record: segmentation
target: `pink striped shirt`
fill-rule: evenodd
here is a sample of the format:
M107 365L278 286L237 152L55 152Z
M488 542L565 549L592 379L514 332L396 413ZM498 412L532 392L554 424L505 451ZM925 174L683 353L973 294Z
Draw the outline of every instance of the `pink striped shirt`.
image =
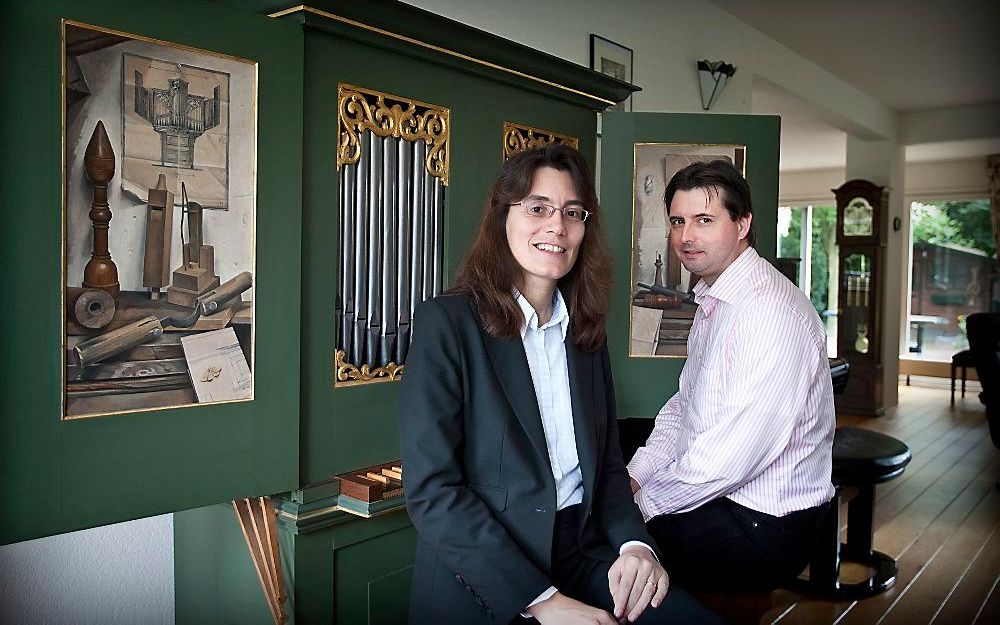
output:
M689 511L715 498L726 496L738 504L776 516L819 505L833 497L831 453L835 422L832 384L822 322L806 296L750 247L723 272L711 287L700 281L694 290L699 305L688 341L688 358L681 372L678 392L659 410L653 432L628 465L629 473L641 487L635 499L647 521L656 515Z

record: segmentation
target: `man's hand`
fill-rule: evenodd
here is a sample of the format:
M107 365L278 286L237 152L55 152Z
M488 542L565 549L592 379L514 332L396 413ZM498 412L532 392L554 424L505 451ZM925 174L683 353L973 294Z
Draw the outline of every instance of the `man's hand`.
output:
M635 479L630 477L630 482L633 496L634 495L638 492L638 490L641 488L639 484Z
M564 624L571 625L576 624L597 625L618 625L617 620L604 611L568 597L558 591L549 598L526 609L530 614L543 625L549 624L560 625Z
M638 619L647 606L658 607L666 596L669 586L669 579L665 570L659 565L651 552L645 547L634 545L626 548L609 569L609 587L614 603L614 617L632 622Z

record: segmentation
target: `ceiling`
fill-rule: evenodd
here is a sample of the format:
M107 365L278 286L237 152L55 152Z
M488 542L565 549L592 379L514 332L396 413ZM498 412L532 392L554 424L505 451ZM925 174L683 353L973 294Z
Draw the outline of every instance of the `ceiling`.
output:
M717 6L897 111L905 112L1000 102L1000 47L995 44L996 29L1000 22L1000 3L996 0L807 0L710 0ZM753 82L753 112L782 115L782 170L844 166L846 134L811 116L794 95L760 79ZM941 160L981 156L998 143L979 140L908 147L907 160Z
M846 160L846 150L847 136L845 132L821 122L806 112L810 107L803 104L796 96L765 80L755 78L752 87L752 113L757 114L781 115L780 170L785 171L844 167Z

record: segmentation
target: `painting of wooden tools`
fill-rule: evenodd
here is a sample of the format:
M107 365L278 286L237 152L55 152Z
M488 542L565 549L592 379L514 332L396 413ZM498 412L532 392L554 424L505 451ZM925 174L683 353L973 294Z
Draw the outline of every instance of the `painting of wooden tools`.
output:
M63 418L87 417L253 398L256 142L256 63L65 21L64 33L64 273Z
M185 183L181 182L183 214L187 222L187 242L182 245L182 264L173 273L173 285L167 290L167 301L172 304L187 306L193 306L200 295L219 285L220 279L214 272L214 250L212 246L203 244L204 239L202 226L204 209L195 201L188 201Z
M110 332L95 337L77 345L74 350L81 365L90 365L100 362L149 340L161 337L165 326L171 326L175 328L192 328L202 315L210 315L219 311L220 307L252 287L252 278L250 272L244 272L200 297L195 302L194 310L188 314L170 315L160 318L148 316Z

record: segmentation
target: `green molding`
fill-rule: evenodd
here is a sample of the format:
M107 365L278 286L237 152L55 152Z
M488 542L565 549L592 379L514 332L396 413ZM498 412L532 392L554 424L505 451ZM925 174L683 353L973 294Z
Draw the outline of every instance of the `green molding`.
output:
M418 56L436 56L440 61L473 73L485 74L495 79L517 82L525 81L548 94L584 104L596 111L604 110L610 102L619 103L642 88L610 77L577 64L401 2L390 1L378 4L378 10L373 12L371 4L338 0L314 0L303 4L289 4L288 9L303 8L285 15L303 23L305 27L355 39L363 43ZM281 13L269 5L270 13Z
M284 496L274 497L279 528L294 534L305 534L351 522L368 523L388 515L399 516L405 526L410 521L405 513L405 499L401 496L373 503L367 506L370 517L366 518L348 510L359 508L352 498L335 495L313 500L308 503L300 503Z

